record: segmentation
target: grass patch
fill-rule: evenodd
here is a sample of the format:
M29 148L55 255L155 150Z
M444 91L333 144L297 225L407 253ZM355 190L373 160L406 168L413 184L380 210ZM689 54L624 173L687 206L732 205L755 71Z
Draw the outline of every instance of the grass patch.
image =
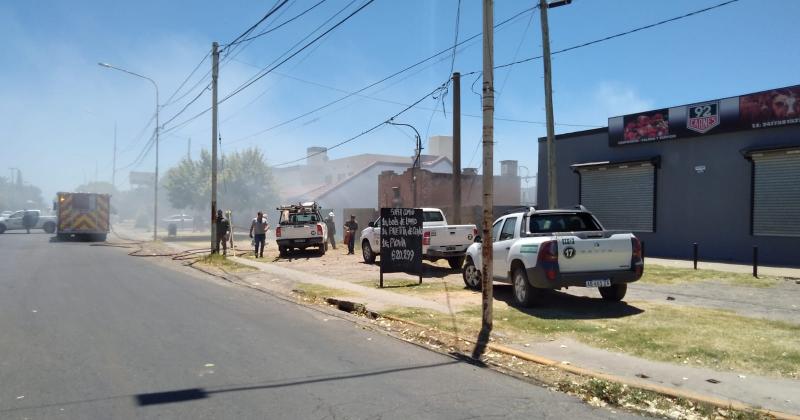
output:
M622 352L649 359L718 369L730 369L767 375L800 378L800 326L784 322L743 317L727 311L697 308L675 307L660 304L636 303L644 312L617 318L574 319L579 316L591 315L591 311L560 314L553 318L553 308L530 309L527 313L514 308L494 308L494 331L512 339L527 337L570 337L594 347ZM452 332L452 321L449 316L414 308L392 310L388 314ZM480 326L480 306L456 313L456 323L463 334L476 335Z
M751 274L741 273L733 273L702 269L678 268L662 266L653 264L646 264L643 276L639 281L640 283L653 284L674 284L708 282L716 282L739 286L756 287L772 287L784 281L782 277L762 276L755 278Z
M229 272L250 272L257 271L257 269L244 264L239 263L219 254L210 254L202 257L198 262L198 263L209 266L222 269Z
M311 283L300 283L295 286L295 289L303 293L317 297L331 297L336 296L340 297L349 296L357 296L357 294L348 290L338 289Z

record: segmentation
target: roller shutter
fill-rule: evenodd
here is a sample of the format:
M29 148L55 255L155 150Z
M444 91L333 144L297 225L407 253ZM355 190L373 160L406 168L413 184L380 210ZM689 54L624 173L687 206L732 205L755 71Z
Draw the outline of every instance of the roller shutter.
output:
M760 236L783 236L800 237L800 150L755 153L751 155L754 164L753 183L753 235Z
M655 226L655 166L650 162L615 165L607 165L577 169L580 174L580 202L597 217L607 230L623 230L637 232L654 232Z

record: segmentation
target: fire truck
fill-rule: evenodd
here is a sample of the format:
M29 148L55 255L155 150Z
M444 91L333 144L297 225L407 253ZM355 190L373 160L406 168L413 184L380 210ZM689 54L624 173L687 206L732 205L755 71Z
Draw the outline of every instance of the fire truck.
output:
M56 234L58 239L63 240L74 238L104 242L110 229L110 194L88 193L58 192L54 208L57 217Z

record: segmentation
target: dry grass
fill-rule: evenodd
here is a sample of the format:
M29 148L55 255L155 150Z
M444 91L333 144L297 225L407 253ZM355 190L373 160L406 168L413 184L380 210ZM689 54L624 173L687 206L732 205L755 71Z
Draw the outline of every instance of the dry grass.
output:
M727 311L681 307L644 303L636 303L641 313L614 318L602 317L583 319L564 317L541 316L545 310L524 312L514 308L496 308L494 312L494 332L515 341L533 338L571 337L594 347L623 352L648 359L720 369L730 369L767 375L800 378L800 326L783 322L743 317ZM453 323L449 316L418 309L408 308L390 311L388 314L451 331ZM476 306L456 314L456 323L462 334L476 335L480 326L480 308Z
M359 294L351 291L333 288L317 284L309 283L298 283L294 288L295 290L314 297L348 297L359 296Z
M259 269L243 264L239 263L219 254L212 254L203 256L198 262L198 264L212 267L222 269L229 272L251 272L256 271Z
M784 281L781 277L763 276L756 278L749 274L724 272L712 270L700 269L675 268L651 264L646 264L644 274L639 282L647 284L675 284L709 282L715 282L738 286L757 287L772 287Z

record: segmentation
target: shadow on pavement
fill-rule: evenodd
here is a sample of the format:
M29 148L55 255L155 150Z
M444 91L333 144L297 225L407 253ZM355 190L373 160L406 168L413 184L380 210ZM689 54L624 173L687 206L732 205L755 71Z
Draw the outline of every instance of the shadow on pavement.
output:
M553 290L543 290L542 295L532 308L520 308L515 305L513 294L513 286L504 284L494 284L494 295L495 299L505 302L511 307L529 315L542 319L568 319L579 320L621 318L641 314L644 310L624 302L614 302L606 301L599 297L595 298L571 295L564 292Z

